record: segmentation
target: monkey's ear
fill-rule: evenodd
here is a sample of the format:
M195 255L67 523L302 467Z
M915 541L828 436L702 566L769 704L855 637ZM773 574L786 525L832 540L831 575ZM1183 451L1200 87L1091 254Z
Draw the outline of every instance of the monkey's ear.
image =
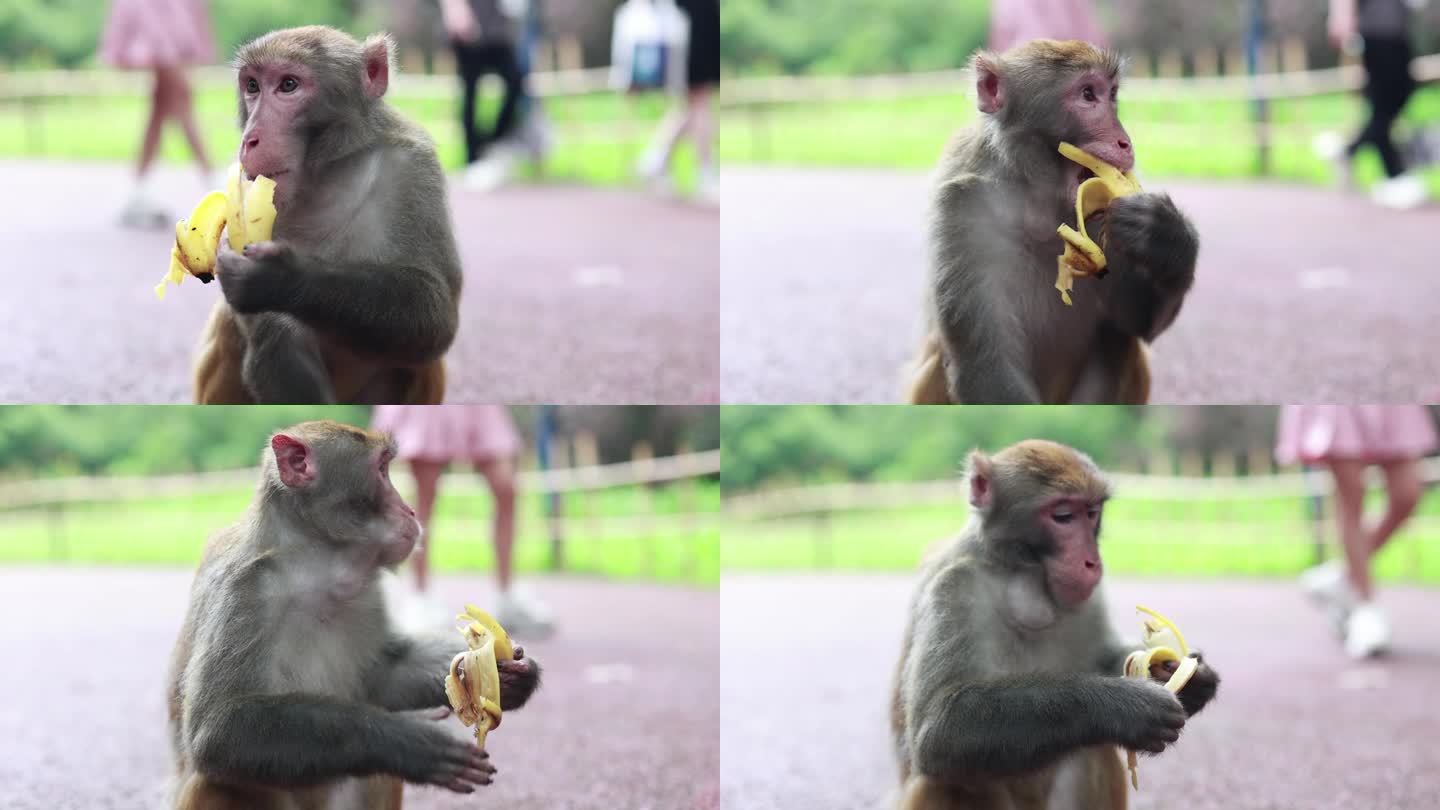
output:
M993 114L1002 109L1005 103L1005 85L1000 58L994 54L982 50L975 55L972 61L972 69L975 77L977 93L977 106L982 113Z
M302 488L308 486L315 478L316 469L312 454L307 446L299 440L289 435L283 433L272 436L271 447L275 457L278 471L282 483L291 488Z
M367 38L363 46L363 66L362 85L367 96L371 98L379 98L385 94L392 71L395 48L393 37L386 33L377 33Z
M972 507L979 509L987 508L993 500L993 465L990 459L980 451L976 450L971 453L968 463L969 501Z

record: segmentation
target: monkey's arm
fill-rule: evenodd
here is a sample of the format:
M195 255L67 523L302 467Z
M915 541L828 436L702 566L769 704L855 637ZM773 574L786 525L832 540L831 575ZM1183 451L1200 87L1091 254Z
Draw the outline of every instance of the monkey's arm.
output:
M448 273L433 265L421 263L419 256L392 263L352 262L340 264L284 243L252 243L242 256L222 246L217 274L228 304L241 314L276 312L292 315L315 329L337 336L354 349L400 364L419 365L445 354L458 329L458 285L447 282Z
M1015 309L1016 296L1006 285L1023 277L1024 250L1007 235L1016 228L997 212L1000 190L977 175L962 175L942 183L936 193L931 228L932 302L934 319L945 351L947 381L953 401L965 403L1038 404L1041 396L1029 370L1023 331Z
M449 705L444 688L444 679L452 658L465 649L463 644L435 638L406 637L396 635L387 642L383 655L367 679L367 692L375 703L389 709L404 710ZM516 646L515 661L497 661L501 690L501 708L508 711L523 707L540 683L541 667L534 659L525 656L523 648Z
M1102 238L1110 272L1103 281L1105 313L1110 321L1120 332L1151 342L1173 323L1193 282L1199 244L1196 229L1166 194L1144 193L1114 199L1103 216Z

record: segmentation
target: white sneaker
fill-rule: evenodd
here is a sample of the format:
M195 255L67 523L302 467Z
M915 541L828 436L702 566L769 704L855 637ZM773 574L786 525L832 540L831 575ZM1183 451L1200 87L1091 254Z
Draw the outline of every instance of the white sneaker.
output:
M122 209L119 219L121 225L128 228L143 229L156 229L173 228L178 217L174 216L162 206L146 195L137 193L129 198Z
M545 638L554 632L554 625L549 608L544 603L522 586L512 585L509 591L500 594L496 600L495 619L510 632L518 636L522 642L527 638Z
M1372 603L1363 603L1356 606L1347 619L1345 627L1345 647L1347 654L1356 659L1368 658L1382 653L1388 648L1390 639L1390 630L1388 622L1380 609Z
M1326 612L1334 624L1337 631L1343 635L1345 624L1356 601L1355 597L1346 577L1345 563L1338 559L1332 559L1304 571L1300 577L1300 584L1303 592L1319 607Z
M1424 182L1419 176L1407 173L1378 183L1371 191L1372 199L1378 204L1392 209L1405 210L1416 208L1423 204L1428 197L1428 190Z
M495 144L487 152L485 156L470 165L465 171L462 178L462 186L469 190L483 192L493 191L501 186L510 178L516 158L510 149L500 144Z

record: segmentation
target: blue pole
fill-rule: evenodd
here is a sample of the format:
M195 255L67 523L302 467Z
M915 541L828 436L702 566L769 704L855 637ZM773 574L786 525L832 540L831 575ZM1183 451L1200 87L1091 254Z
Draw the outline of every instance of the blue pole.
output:
M564 569L564 553L563 534L561 530L561 500L558 492L553 490L545 492L544 510L546 517L551 549L551 568L558 571ZM551 446L555 433L555 405L540 405L537 415L537 458L541 472L551 470Z
M1266 35L1266 0L1249 0L1249 22L1246 33L1245 44L1248 75L1252 78L1252 82L1258 71L1259 52ZM1261 175L1268 175L1270 171L1270 151L1268 125L1268 100L1255 92L1252 99L1252 118L1256 126L1256 134L1258 150L1258 170Z

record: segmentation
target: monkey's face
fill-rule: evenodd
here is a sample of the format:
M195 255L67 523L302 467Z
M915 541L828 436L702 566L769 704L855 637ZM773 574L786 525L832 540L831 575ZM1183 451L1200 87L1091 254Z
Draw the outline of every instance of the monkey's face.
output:
M305 124L313 116L312 107L316 104L317 86L313 73L305 64L287 61L246 64L238 71L239 91L244 121L239 154L240 163L250 179L263 175L276 181L275 202L279 210L292 197L300 167L305 163Z
M392 445L382 448L376 457L374 485L377 492L378 511L372 522L378 535L380 551L379 564L388 567L397 566L411 554L422 536L422 528L415 513L398 493L390 479L389 469L395 453Z
M1074 608L1088 600L1103 576L1103 564L1097 547L1104 502L1078 495L1061 495L1042 504L1038 516L1043 535L1049 541L1044 544L1042 560L1047 585L1056 602L1064 608Z
M1053 134L1063 140L1069 141L1123 172L1132 170L1135 162L1133 146L1126 131L1118 118L1118 102L1119 80L1096 70L1087 70L1078 74L1064 87L1060 103L1064 111L1062 131ZM1093 175L1088 169L1065 162L1065 170L1071 174L1067 199L1073 200L1079 184Z

